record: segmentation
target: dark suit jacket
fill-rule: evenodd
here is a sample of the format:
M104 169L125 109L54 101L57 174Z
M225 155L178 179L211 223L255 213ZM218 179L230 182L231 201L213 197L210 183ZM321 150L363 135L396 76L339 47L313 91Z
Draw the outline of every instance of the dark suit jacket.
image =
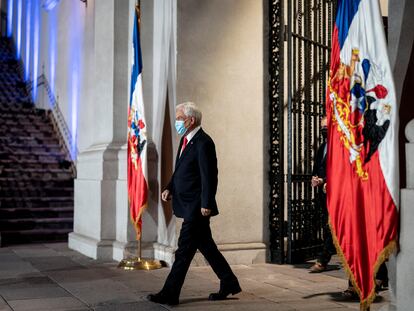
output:
M313 176L317 176L324 179L324 182L326 182L326 153L324 156L324 151L326 144L326 142L324 142L319 146L314 163L312 174Z
M324 151L326 144L326 142L324 142L319 146L314 163L312 174L312 176L317 176L323 179L324 183L326 183L326 153L324 156ZM317 197L318 203L321 207L325 207L326 205L326 195L323 191L323 184L319 186L318 185ZM327 209L323 208L323 212Z
M214 141L201 128L189 142L180 157L180 154L183 138L181 139L177 154L175 169L167 188L172 195L172 203L174 214L178 217L188 220L193 220L201 216L201 208L207 208L211 210L211 217L219 214L215 197L217 189L218 178L217 161Z

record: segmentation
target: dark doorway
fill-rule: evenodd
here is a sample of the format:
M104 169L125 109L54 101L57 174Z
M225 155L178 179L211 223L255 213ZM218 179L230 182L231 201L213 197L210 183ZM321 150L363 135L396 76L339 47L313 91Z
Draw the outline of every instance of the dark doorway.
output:
M162 192L169 182L173 172L173 143L172 139L170 111L169 105L168 94L166 97L166 101L163 127L162 138L161 164L161 190ZM168 227L173 215L172 211L171 202L167 202L161 201L163 207L163 211L165 216L166 226Z
M325 110L325 94L328 75L331 39L335 8L335 1L329 0L272 0L269 9L270 34L269 36L270 58L269 62L270 86L270 171L269 177L271 190L270 207L270 245L271 261L278 263L295 263L314 258L322 247L325 233L323 229L326 221L326 212L316 203L315 194L311 186L312 168L314 156L321 141L319 130L320 122Z

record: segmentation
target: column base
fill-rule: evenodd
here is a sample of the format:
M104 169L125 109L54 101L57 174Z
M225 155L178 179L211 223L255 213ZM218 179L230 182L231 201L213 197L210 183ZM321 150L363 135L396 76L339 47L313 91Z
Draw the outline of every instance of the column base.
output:
M174 261L174 253L176 249L175 247L170 247L172 246L165 245L158 243L154 243L153 246L155 259L163 261L169 266L171 266Z
M127 242L113 241L113 260L118 261L118 262L124 259L135 257L138 257L138 241L133 241ZM152 242L142 242L141 247L141 257L146 258L154 258L154 250Z
M378 311L397 311L397 307L392 303L388 304L390 305L386 305L380 308Z
M230 265L244 264L242 265L261 263L265 263L267 258L267 246L263 243L258 242L254 243L242 243L222 244L218 245L218 248L226 259ZM154 243L154 255L156 259L165 261L170 267L174 261L174 253L176 249L175 247L168 246L157 243ZM201 253L197 252L191 264L193 266L206 266L208 263Z
M400 221L400 236L399 234L400 251L397 256L396 270L396 302L398 311L406 311L413 310L414 300L414 285L413 281L414 277L414 272L412 268L412 264L414 260L414 242L412 238L413 234L414 212L412 208L414 205L414 189L401 189L401 196Z
M98 240L73 232L69 234L68 245L69 248L78 252L93 259L112 260L113 251L112 247L113 241L111 240Z

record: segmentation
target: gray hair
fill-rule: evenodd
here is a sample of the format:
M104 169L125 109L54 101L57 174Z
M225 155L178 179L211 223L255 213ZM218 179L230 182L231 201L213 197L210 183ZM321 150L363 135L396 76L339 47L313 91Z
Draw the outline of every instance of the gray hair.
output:
M202 114L198 107L197 107L195 103L191 102L185 102L176 106L176 110L182 109L183 112L185 116L190 117L194 117L195 119L195 125L197 126L201 125L202 118Z

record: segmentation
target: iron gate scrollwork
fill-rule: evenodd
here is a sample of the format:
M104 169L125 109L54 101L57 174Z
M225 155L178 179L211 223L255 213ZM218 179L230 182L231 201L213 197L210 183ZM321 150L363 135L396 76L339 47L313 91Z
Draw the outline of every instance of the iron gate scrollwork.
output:
M284 139L283 100L284 96L283 92L284 88L283 82L284 68L283 64L284 52L284 45L283 0L272 0L269 9L270 14L269 19L270 23L269 32L269 44L270 50L269 71L270 79L269 83L270 101L269 113L270 137L270 170L269 174L270 190L270 248L271 260L274 262L283 263L284 259L284 175L283 167L284 163L283 143Z
M270 26L269 43L270 105L269 109L270 125L270 237L270 250L272 262L283 263L301 262L315 257L322 247L325 233L326 212L316 203L315 193L310 184L313 161L318 145L322 142L319 133L320 121L324 111L326 83L328 76L331 39L335 6L335 0L271 0L269 10L270 14L269 19Z

